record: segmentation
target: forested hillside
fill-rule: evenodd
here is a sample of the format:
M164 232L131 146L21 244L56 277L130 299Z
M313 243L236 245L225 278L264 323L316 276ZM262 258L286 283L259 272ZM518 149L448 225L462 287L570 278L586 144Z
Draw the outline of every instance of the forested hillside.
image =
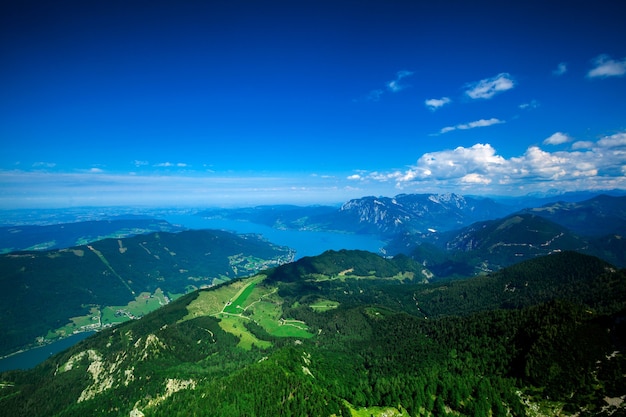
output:
M130 416L224 416L375 415L526 416L545 415L614 416L625 414L626 377L626 273L596 258L569 252L537 258L483 277L427 284L404 258L385 259L365 252L340 250L268 270L262 274L192 293L140 319L103 331L30 371L0 374L0 416L97 415Z
M35 343L35 338L52 339L80 330L96 329L142 315L191 290L252 274L262 269L290 261L293 254L289 248L276 246L253 235L236 235L228 232L203 230L174 233L157 233L121 239L108 239L60 250L14 252L0 256L0 356Z
M522 261L563 251L575 251L599 257L620 267L626 266L624 238L617 234L599 237L585 237L577 235L565 227L538 214L518 213L499 219L479 222L462 229L445 233L431 235L426 240L412 235L401 235L389 244L388 249L391 253L405 253L417 262L422 263L438 278L457 277L482 274L495 271Z

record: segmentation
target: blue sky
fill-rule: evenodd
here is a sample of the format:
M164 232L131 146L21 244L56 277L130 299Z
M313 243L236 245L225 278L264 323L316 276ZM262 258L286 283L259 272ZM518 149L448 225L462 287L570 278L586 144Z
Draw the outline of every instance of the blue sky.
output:
M357 196L408 193L453 192L476 195L522 195L530 193L626 189L626 27L623 23L624 7L620 1L379 1L283 1L67 1L45 2L28 0L0 5L0 208L100 205L237 206L278 203L312 204L338 203Z

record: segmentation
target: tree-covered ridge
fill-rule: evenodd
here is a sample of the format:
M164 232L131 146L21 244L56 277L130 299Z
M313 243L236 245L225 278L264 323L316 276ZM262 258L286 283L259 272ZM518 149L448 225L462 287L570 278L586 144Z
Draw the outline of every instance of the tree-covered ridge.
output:
M140 319L103 332L56 356L32 371L1 374L0 415L22 416L31 415L207 416L350 415L358 411L364 415L395 415L506 416L538 415L530 410L539 406L543 415L590 415L619 415L624 412L626 361L623 354L626 343L626 271L618 271L596 258L569 252L531 260L488 276L426 285L407 278L399 280L395 268L367 275L337 275L356 259L374 263L365 253L341 251L308 260L285 281L272 274L283 268L190 294ZM274 323L304 323L308 336L281 333ZM263 344L244 345L240 342L251 335ZM324 280L321 265L333 266ZM383 260L380 266L394 265L397 260Z
M159 288L169 299L197 288L252 274L260 270L292 260L292 250L277 246L252 235L238 235L221 231L200 230L175 233L156 233L121 239L107 239L86 245L51 251L26 251L0 255L0 348L0 355L9 353L33 343L37 337L45 336L51 331L67 324L71 318L90 314L90 310L97 309L96 318L102 317L105 306L124 306L145 291L153 295Z
M622 235L626 233L626 196L618 196L600 195L593 198L579 202L558 202L544 205L540 207L526 209L524 212L536 214L566 227L570 230L578 234L585 236L602 236L614 234L620 234Z
M519 213L499 219L476 223L468 227L448 233L434 234L425 239L411 235L399 236L389 244L388 251L392 253L404 252L417 262L422 263L438 278L455 277L483 274L516 264L526 260L564 251L575 251L599 257L620 267L626 266L625 243L621 236L617 235L590 238L579 236L562 226L537 214L529 213Z
M405 256L401 256L391 259L383 258L370 252L358 250L342 250L338 251L330 250L320 255L312 257L304 257L294 262L279 266L269 273L269 281L283 282L309 280L315 280L316 277L325 279L339 276L379 278L402 278L403 274L412 278L416 275L423 279L428 275L423 267Z

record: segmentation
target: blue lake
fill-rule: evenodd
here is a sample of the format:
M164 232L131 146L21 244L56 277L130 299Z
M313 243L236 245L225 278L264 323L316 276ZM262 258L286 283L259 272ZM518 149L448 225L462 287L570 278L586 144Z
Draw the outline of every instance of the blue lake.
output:
M95 332L84 332L82 333L78 333L47 345L35 348L9 356L0 360L0 372L17 369L29 369L34 367L38 364L49 358L49 357L70 347L82 340L93 334Z
M333 232L286 230L281 230L266 226L244 221L217 219L206 219L199 216L187 215L177 215L164 218L169 222L193 229L213 229L224 230L239 233L253 233L260 234L267 240L275 244L289 247L296 250L296 259L308 256L316 256L327 250L354 249L365 250L375 253L380 253L385 244L375 236Z

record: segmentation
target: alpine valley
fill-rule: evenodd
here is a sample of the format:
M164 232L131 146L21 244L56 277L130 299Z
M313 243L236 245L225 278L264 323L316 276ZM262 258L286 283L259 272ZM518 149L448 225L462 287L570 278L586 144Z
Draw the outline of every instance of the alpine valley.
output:
M402 195L392 198L366 197L335 207L266 206L243 209L215 209L198 212L200 217L242 220L285 229L332 231L379 235L386 243L383 255L359 250L330 251L293 261L293 251L257 237L216 230L168 230L178 227L150 220L159 230L141 230L124 223L125 235L49 249L10 252L0 256L0 331L3 354L31 344L38 337L55 337L91 326L99 332L31 369L0 373L0 416L405 416L626 416L626 248L626 196L607 195L547 201L533 206L457 195ZM49 235L35 239L52 242Z

